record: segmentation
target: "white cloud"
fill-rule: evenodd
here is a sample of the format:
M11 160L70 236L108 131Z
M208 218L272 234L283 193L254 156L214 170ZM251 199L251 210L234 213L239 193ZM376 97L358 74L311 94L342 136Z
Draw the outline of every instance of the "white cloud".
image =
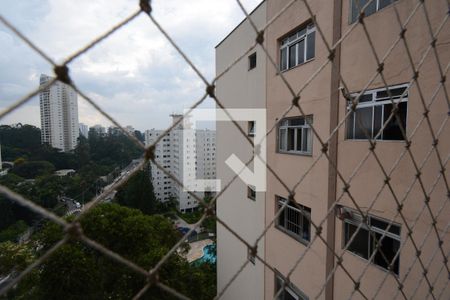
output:
M204 84L145 15L140 16L70 64L71 75L78 86L97 102L104 109L124 125L130 124L141 130L154 127L161 128L169 125L169 113L180 112L194 103L204 92ZM60 61L82 47L136 10L138 1L132 0L77 0L30 0L27 5L20 1L2 1L0 5L4 16L14 24L27 36L55 60ZM214 75L214 46L245 17L234 0L200 0L194 1L166 0L153 2L153 15L161 24L210 81ZM0 48L13 50L0 53L1 68L0 73L0 107L5 107L15 99L24 95L37 86L39 73L49 73L51 68L7 29L0 26ZM79 103L80 121L91 125L101 122L102 117L80 98ZM39 115L30 118L30 113L38 111L24 107L14 114L14 118L9 117L0 121L2 123L14 121L38 125ZM243 2L250 11L261 1L248 0Z

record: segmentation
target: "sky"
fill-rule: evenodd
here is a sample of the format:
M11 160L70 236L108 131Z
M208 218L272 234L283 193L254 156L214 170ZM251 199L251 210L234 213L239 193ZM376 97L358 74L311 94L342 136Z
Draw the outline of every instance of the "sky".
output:
M123 126L130 125L141 131L153 128L163 129L170 125L170 113L181 113L201 97L205 90L204 84L158 30L145 14L142 14L108 38L69 64L70 74L77 86ZM137 10L139 0L28 0L24 1L10 0L0 0L0 14L18 29L52 59L58 63ZM244 16L235 0L152 0L153 16L171 36L207 79L211 80L215 73L214 47L235 27L243 20ZM0 23L0 98L0 111L38 87L40 74L53 75L52 66L22 41L10 30ZM35 96L30 102L0 120L0 124L24 123L40 127L39 100ZM112 125L82 98L78 97L79 121L88 125L100 124L107 126ZM254 9L262 0L241 0L248 12ZM202 107L213 107L213 101L209 98Z

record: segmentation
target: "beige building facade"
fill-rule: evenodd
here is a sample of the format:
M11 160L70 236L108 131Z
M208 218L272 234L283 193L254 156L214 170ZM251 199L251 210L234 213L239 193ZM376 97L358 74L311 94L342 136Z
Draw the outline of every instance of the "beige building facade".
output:
M260 29L270 20L271 24L264 31L264 45L276 66L265 56L261 48L256 46L258 73L244 67L250 63L252 51L217 81L217 96L227 108L267 108L267 131L273 129L267 137L267 163L279 178L267 172L267 192L256 194L256 207L248 206L248 186L237 180L218 200L218 215L249 243L268 226L258 254L268 264L261 270L249 263L227 290L225 299L272 299L277 293L278 299L343 299L450 298L448 255L450 251L449 217L450 213L449 180L450 172L445 167L450 153L449 98L449 85L444 76L450 60L450 24L446 21L449 7L447 1L428 1L423 5L413 0L384 1L375 0L367 7L363 25L358 23L357 4L367 2L354 0L324 0L308 1L311 13L302 1L297 1L285 9L289 1L266 0L250 15ZM244 259L244 245L227 230L218 226L218 283L219 291L238 270ZM256 35L247 22L243 22L216 47L216 66L218 75L254 43ZM231 136L235 141L239 133L233 132L230 124L217 126L218 178L227 183L231 172L223 162L232 152L245 161L252 149L225 143ZM298 93L301 110L294 105L285 115L286 110L296 101L284 80ZM328 48L341 40L331 61ZM261 285L254 282L261 274L265 277ZM435 33L436 42L432 43L429 28ZM369 138L376 142L372 152ZM398 116L390 117L395 106ZM406 29L402 32L397 16ZM254 74L258 74L258 82L252 81ZM413 81L414 72L419 76Z

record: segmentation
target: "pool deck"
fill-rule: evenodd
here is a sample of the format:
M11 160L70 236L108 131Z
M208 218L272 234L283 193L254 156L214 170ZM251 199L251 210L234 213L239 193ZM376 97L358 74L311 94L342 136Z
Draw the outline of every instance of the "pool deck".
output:
M202 257L203 255L203 248L208 245L213 244L213 240L209 239L199 241L190 243L190 249L186 256L186 258L189 263L194 261Z

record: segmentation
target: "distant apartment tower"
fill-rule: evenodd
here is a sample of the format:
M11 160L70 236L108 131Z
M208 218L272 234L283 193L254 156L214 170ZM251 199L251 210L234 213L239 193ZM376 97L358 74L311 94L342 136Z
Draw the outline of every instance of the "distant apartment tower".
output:
M52 85L44 89L40 93L40 104L41 126L41 142L46 143L65 152L72 150L76 147L79 134L77 94L70 86L58 81ZM54 78L43 74L40 77L40 86L45 85Z
M192 179L214 179L216 175L215 164L215 130L202 129L192 130L183 128L182 123L180 123L160 140L156 145L155 152L155 161L172 174L182 182L186 179L184 175ZM151 169L155 195L157 199L163 202L168 201L172 196L178 201L178 209L182 212L193 211L198 207L198 203L191 195L153 164L152 163ZM147 146L152 144L163 134L163 130L152 129L145 132L145 143ZM195 191L196 195L201 198L211 193L200 191ZM181 116L179 115L172 115L174 124ZM194 165L184 159L193 159Z
M159 201L164 202L168 201L173 195L172 181L169 176L168 176L155 165L151 162L151 177L154 189L154 193L156 197ZM156 145L155 152L155 161L165 169L170 172L171 168L171 153L170 132ZM161 135L165 131L161 130L152 129L145 132L145 142L146 146L153 144Z
M129 125L128 125L124 128L128 133L133 134L134 134L135 130L135 128L133 126Z
M106 135L107 131L106 127L103 126L99 124L97 124L91 127L91 129L97 133L97 134L102 136Z
M89 128L89 126L83 123L79 123L79 126L80 134L86 138L88 138Z
M440 168L440 154L448 159L450 148L449 104L448 99L449 80L445 78L450 60L448 13L448 1L435 1L425 4L421 1L409 0L394 1L322 0L309 1L265 0L250 15L254 24L244 20L216 47L216 73L221 75L216 84L217 97L226 108L266 107L267 133L267 190L257 194L239 178L230 184L217 201L217 214L230 228L217 224L217 257L218 291L225 289L222 299L438 299L450 299L449 269L450 238L448 218L450 214L448 182L441 179L450 177L449 168ZM217 125L218 177L225 186L234 175L225 162L233 153L245 162L251 153L245 138L231 123ZM264 265L249 254L243 240L252 246L259 235L265 238L258 243L257 255L264 260ZM264 36L264 50L257 46L248 52L257 37L253 24ZM398 118L389 119L393 106L392 101L397 102ZM251 128L259 124L237 122L251 135ZM293 105L299 100L292 95L299 92L301 111ZM367 4L363 16L357 8ZM414 160L409 157L405 149L410 149ZM409 49L404 48L403 37L409 45ZM441 138L433 139L431 130ZM374 53L384 63L378 64ZM431 122L424 121L423 116L429 116ZM358 104L351 103L359 95ZM369 140L375 141L373 148Z

